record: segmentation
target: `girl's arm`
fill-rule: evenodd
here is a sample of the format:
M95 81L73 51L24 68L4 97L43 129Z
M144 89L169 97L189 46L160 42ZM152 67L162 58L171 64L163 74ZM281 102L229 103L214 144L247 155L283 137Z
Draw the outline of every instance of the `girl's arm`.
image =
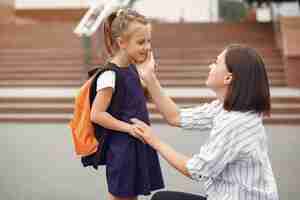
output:
M119 120L115 118L110 114L106 111L111 101L113 93L113 88L109 87L108 87L98 91L92 106L91 113L91 121L104 127L105 128L122 132L133 133L133 126L130 124Z

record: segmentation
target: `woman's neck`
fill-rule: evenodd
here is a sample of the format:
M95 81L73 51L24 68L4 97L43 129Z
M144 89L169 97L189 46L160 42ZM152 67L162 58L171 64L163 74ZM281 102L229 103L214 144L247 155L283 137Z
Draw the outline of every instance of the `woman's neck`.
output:
M222 102L224 102L226 93L227 90L225 89L221 89L217 90L215 89L214 91L218 100Z
M125 68L128 67L129 63L130 65L129 60L126 56L119 52L120 53L118 53L112 58L111 62L117 65L121 68Z

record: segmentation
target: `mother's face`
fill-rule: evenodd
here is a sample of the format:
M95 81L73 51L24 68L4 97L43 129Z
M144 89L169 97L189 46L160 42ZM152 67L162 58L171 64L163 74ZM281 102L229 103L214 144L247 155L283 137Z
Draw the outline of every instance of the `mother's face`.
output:
M227 87L230 83L232 79L232 75L228 70L226 66L225 59L226 54L226 50L224 50L217 58L214 62L209 65L210 71L207 78L206 85L213 90L217 92L218 91L224 89L228 88Z

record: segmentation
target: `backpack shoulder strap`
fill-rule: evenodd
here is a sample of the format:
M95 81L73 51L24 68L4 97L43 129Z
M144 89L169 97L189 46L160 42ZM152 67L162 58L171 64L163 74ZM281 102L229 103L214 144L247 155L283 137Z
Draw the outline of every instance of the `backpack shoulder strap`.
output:
M92 106L94 100L97 94L97 89L96 91L97 84L97 80L102 73L106 71L114 71L116 76L114 93L113 94L112 104L113 110L115 106L116 107L114 104L119 104L115 102L119 99L119 98L115 96L119 96L120 90L121 89L119 89L122 84L119 82L122 81L122 77L120 74L120 70L118 67L111 63L107 63L105 66L97 71L92 81L90 91L90 106Z
M139 73L137 69L136 65L131 65L131 68L134 70L138 77L139 77Z

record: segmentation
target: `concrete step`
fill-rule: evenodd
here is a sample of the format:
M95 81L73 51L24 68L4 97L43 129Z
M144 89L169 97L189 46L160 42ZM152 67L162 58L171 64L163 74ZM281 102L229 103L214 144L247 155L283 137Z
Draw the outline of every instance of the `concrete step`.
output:
M208 75L209 72L208 71L206 72L192 72L188 73L172 72L157 72L157 77L158 75L159 79L189 79L187 80L196 79L206 79ZM283 73L279 72L268 72L268 78L271 79L276 79L285 80L285 76Z
M65 55L60 54L60 52L57 52L57 54L51 56L46 54L37 56L37 55L34 54L26 56L17 55L9 56L4 56L0 54L1 62L17 61L20 60L26 63L28 62L41 61L62 60L70 59L69 60L76 58L76 59L81 58L82 60L84 55L83 53L79 54L75 54Z
M158 53L171 52L183 52L196 53L200 56L204 54L205 55L211 55L220 53L221 50L213 46L209 46L205 47L200 46L198 47L176 48L160 47L162 48L156 47L153 49L154 53ZM255 48L256 51L263 55L280 55L281 53L281 51L277 48L275 47L274 49L274 45L272 45L269 47L267 46L259 48ZM1 50L0 52L1 54Z
M49 114L62 113L62 114L69 113L73 113L73 107L74 107L73 103L37 103L31 102L33 103L0 103L0 113L7 113L5 114L12 113L21 113L25 114L30 113Z
M40 90L32 90L34 91L25 90L24 93L22 87L21 89L15 89L9 92L5 90L1 90L4 92L8 92L10 94L6 97L4 93L0 97L0 103L14 103L18 104L27 103L53 104L74 104L74 97L77 93L79 89L72 89L71 92L64 92L64 90L60 91L59 95L55 95L53 92L49 94L50 96L45 95L41 96L42 95ZM206 92L197 91L200 94L190 94L190 96L177 94L178 92L186 90L185 88L177 89L176 94L170 92L170 88L166 89L171 97L176 103L183 105L195 105L207 102L211 102L215 99L214 95L210 94L206 94ZM277 105L281 104L286 105L293 105L300 104L300 93L296 94L294 90L289 92L279 91L280 93L287 93L283 95L275 94L271 87L271 93L274 93L271 97L271 103ZM21 93L13 92L15 90L19 90ZM293 91L295 95L291 94ZM27 95L26 93L31 93Z
M271 106L271 117L272 115L285 114L296 115L300 115L300 103L296 104L284 103L286 104L278 103L272 103ZM155 105L150 103L149 105L148 103L148 108L149 112L154 113L158 113L158 110L157 110ZM197 103L191 103L189 104L177 104L181 107L191 107L196 106L201 104Z
M45 113L43 114L52 113L72 113L73 111L74 104L70 102L60 102L62 103L56 102L47 103L37 102L27 102L23 103L21 102L17 103L7 102L1 102L0 105L0 113L25 113L23 114L30 113ZM290 104L288 103L284 104L276 103L272 103L271 108L272 106L271 112L272 116L274 114L285 114L296 115L300 114L300 103L298 104ZM154 113L158 113L158 111L154 105L150 103L147 105L149 112ZM190 107L198 105L200 104L177 104L181 107Z
M1 73L0 76L0 80L77 80L81 80L84 76L84 72L82 71L78 71L76 72L70 71L66 73L66 71L56 72L47 72L49 71L41 72L37 72L34 71L30 72L11 72ZM158 78L161 80L176 80L180 81L201 80L206 80L208 75L208 72L204 72L198 73L194 72L188 73L172 73L158 72ZM270 72L269 75L269 79L276 80L285 80L285 77L283 73L274 73Z
M52 122L61 123L65 123L69 122L72 117L72 114L47 114L35 114L37 113L30 114L18 113L6 114L2 114L1 112L0 117L0 123L5 123L10 122L17 123L15 122L30 123L54 123ZM300 123L300 115L291 115L289 114L285 115L280 114L276 115L273 115L269 118L264 118L264 123L267 124L282 125L280 124L299 125ZM153 113L155 114L150 114L150 119L152 123L165 123L165 121L160 114L157 114Z
M65 87L78 87L82 85L83 81L82 79L62 79L55 78L51 79L47 79L29 80L25 79L13 80L1 80L0 78L0 87ZM202 79L193 79L189 80L183 79L182 80L176 79L160 79L161 85L164 87L205 87L205 85L206 79L200 80ZM285 86L286 84L285 80L284 79L280 79L276 80L270 79L270 85L273 86Z
M58 59L82 57L86 54L83 49L80 51L74 51L70 50L66 52L62 50L52 51L54 52L41 51L32 52L34 51L25 52L28 50L21 52L18 51L9 53L0 53L1 60L5 61L10 60L16 60L21 59L25 61L37 60ZM213 60L220 52L220 50L214 52L212 51L196 50L185 48L186 49L178 48L174 48L172 49L165 49L155 50L155 58L158 59L176 58L187 59L194 59ZM260 54L267 63L269 59L270 60L281 60L281 55L277 53L268 52L270 53L262 53Z
M80 66L72 66L64 67L66 66L62 66L59 68L54 68L48 67L50 68L42 67L28 67L21 68L23 67L15 68L0 68L1 75L2 74L8 74L6 75L13 74L25 74L23 75L30 74L35 74L54 73L59 74L63 73L65 74L80 73L84 73L85 69L84 67Z
M27 123L65 123L69 122L72 116L72 114L34 114L23 114L25 113L17 114L2 114L1 112L0 117L0 122L3 123L11 122L16 123L16 122Z
M190 73L199 72L208 73L209 71L209 65L183 65L185 64L177 65L176 64L170 65L165 65L159 64L158 69L157 69L159 73ZM266 68L267 72L285 73L284 72L284 70L283 65L272 65L267 67Z
M44 66L56 64L68 65L75 64L83 64L83 58L79 57L73 57L73 58L66 59L68 58L62 59L58 59L40 60L27 60L27 61L20 59L14 59L6 60L1 60L1 65L7 66L5 65L7 65L11 67L14 66L18 67L19 65L24 66L32 65L33 66L38 66L36 65Z
M67 70L72 70L70 69L78 70L78 68L80 68L84 70L88 68L89 67L84 66L82 61L78 62L72 61L64 61L62 62L47 62L27 63L23 64L17 63L12 63L8 64L8 63L5 64L1 62L1 65L0 72L16 72L21 71L19 72L30 71L36 71L38 72L43 70L44 71L48 70L51 71L56 70L54 71L62 70L60 71ZM158 72L163 72L174 73L178 72L183 73L190 73L195 71L204 72L208 72L209 70L208 64L206 65L202 64L196 65L185 65L180 63L178 64L166 64L168 65L160 64L158 66ZM270 65L265 67L268 72L284 72L283 65Z
M162 86L165 87L205 87L206 85L206 80L193 79L189 80L183 79L185 80L169 79L159 79ZM269 81L271 86L277 87L282 86L286 86L286 81L283 79L276 80L270 79Z
M63 73L55 73L51 72L37 73L31 72L33 73L8 73L10 74L4 73L0 74L0 80L23 80L81 80L83 77L83 73L81 72L73 73L75 72Z
M211 63L213 61L210 59L204 60L204 61L200 59L193 59L171 58L164 58L162 59L156 59L157 63L160 65L207 65ZM274 65L281 65L282 67L282 63L281 59L278 59L278 60L267 62L265 60L266 67Z
M52 122L57 123L67 123L71 119L73 110L74 98L70 96L63 96L57 97L53 96L45 97L27 97L23 96L17 97L9 97L2 96L0 99L0 122L3 123L11 122L34 123L48 123ZM291 93L291 96L272 96L271 100L272 104L271 118L265 118L264 121L267 124L271 124L282 125L280 124L296 125L300 125L300 96L293 96ZM181 107L192 106L198 105L202 103L211 101L215 98L211 96L205 96L198 97L192 96L188 97L178 95L180 96L173 96L174 101ZM149 103L148 107L150 114L151 121L154 123L165 123L153 104Z
M179 57L173 56L168 56L164 57L158 57L157 59L159 64L164 63L162 64L171 63L175 61L163 61L176 58L174 59L182 60L182 62L187 62L187 63L191 62L194 63L198 63L198 65L207 65L213 62L214 61L214 57L210 58L206 58L190 57L183 57L177 56ZM281 65L283 64L283 60L280 58L267 58L269 59L264 59L264 62L267 68L270 65Z
M4 68L12 68L17 69L26 67L27 68L32 67L47 68L51 67L52 68L59 68L62 66L70 66L70 68L73 64L76 68L76 66L80 66L84 64L83 59L79 59L75 58L76 59L69 59L71 60L66 59L62 60L55 60L45 61L37 60L30 62L24 62L21 60L13 60L5 62L3 61L0 62L1 66L3 66L4 67L0 70L7 70Z
M0 87L78 87L82 85L83 81L79 80L0 80Z
M300 123L300 114L298 115L285 115L279 114L281 115L273 115L269 118L264 118L263 122L265 123L263 124L281 125L299 125ZM151 114L150 118L152 123L166 123L162 116L159 114Z
M39 49L25 48L20 48L16 47L14 48L8 48L0 49L0 55L39 55L45 55L43 54L50 55L57 55L57 52L60 52L60 54L66 54L81 53L83 52L82 48L75 48L71 49L67 48L43 48Z
M84 50L80 47L81 48L71 48L73 49L66 48L43 48L39 49L25 48L19 48L15 47L17 48L10 48L0 49L0 56L12 56L16 55L21 56L30 56L34 55L38 57L41 56L53 56L72 55L77 54L75 55L82 54ZM206 57L209 55L215 56L219 54L221 50L221 49L214 47L203 47L199 46L196 48L192 47L184 48L174 47L176 48L158 48L156 47L152 50L154 50L154 55L158 54L163 54L188 52L190 54L198 54L198 56L201 56ZM271 47L263 47L261 48L256 48L257 51L263 56L267 55L270 56L276 56L281 55L281 51L277 48ZM56 53L59 52L59 55Z

